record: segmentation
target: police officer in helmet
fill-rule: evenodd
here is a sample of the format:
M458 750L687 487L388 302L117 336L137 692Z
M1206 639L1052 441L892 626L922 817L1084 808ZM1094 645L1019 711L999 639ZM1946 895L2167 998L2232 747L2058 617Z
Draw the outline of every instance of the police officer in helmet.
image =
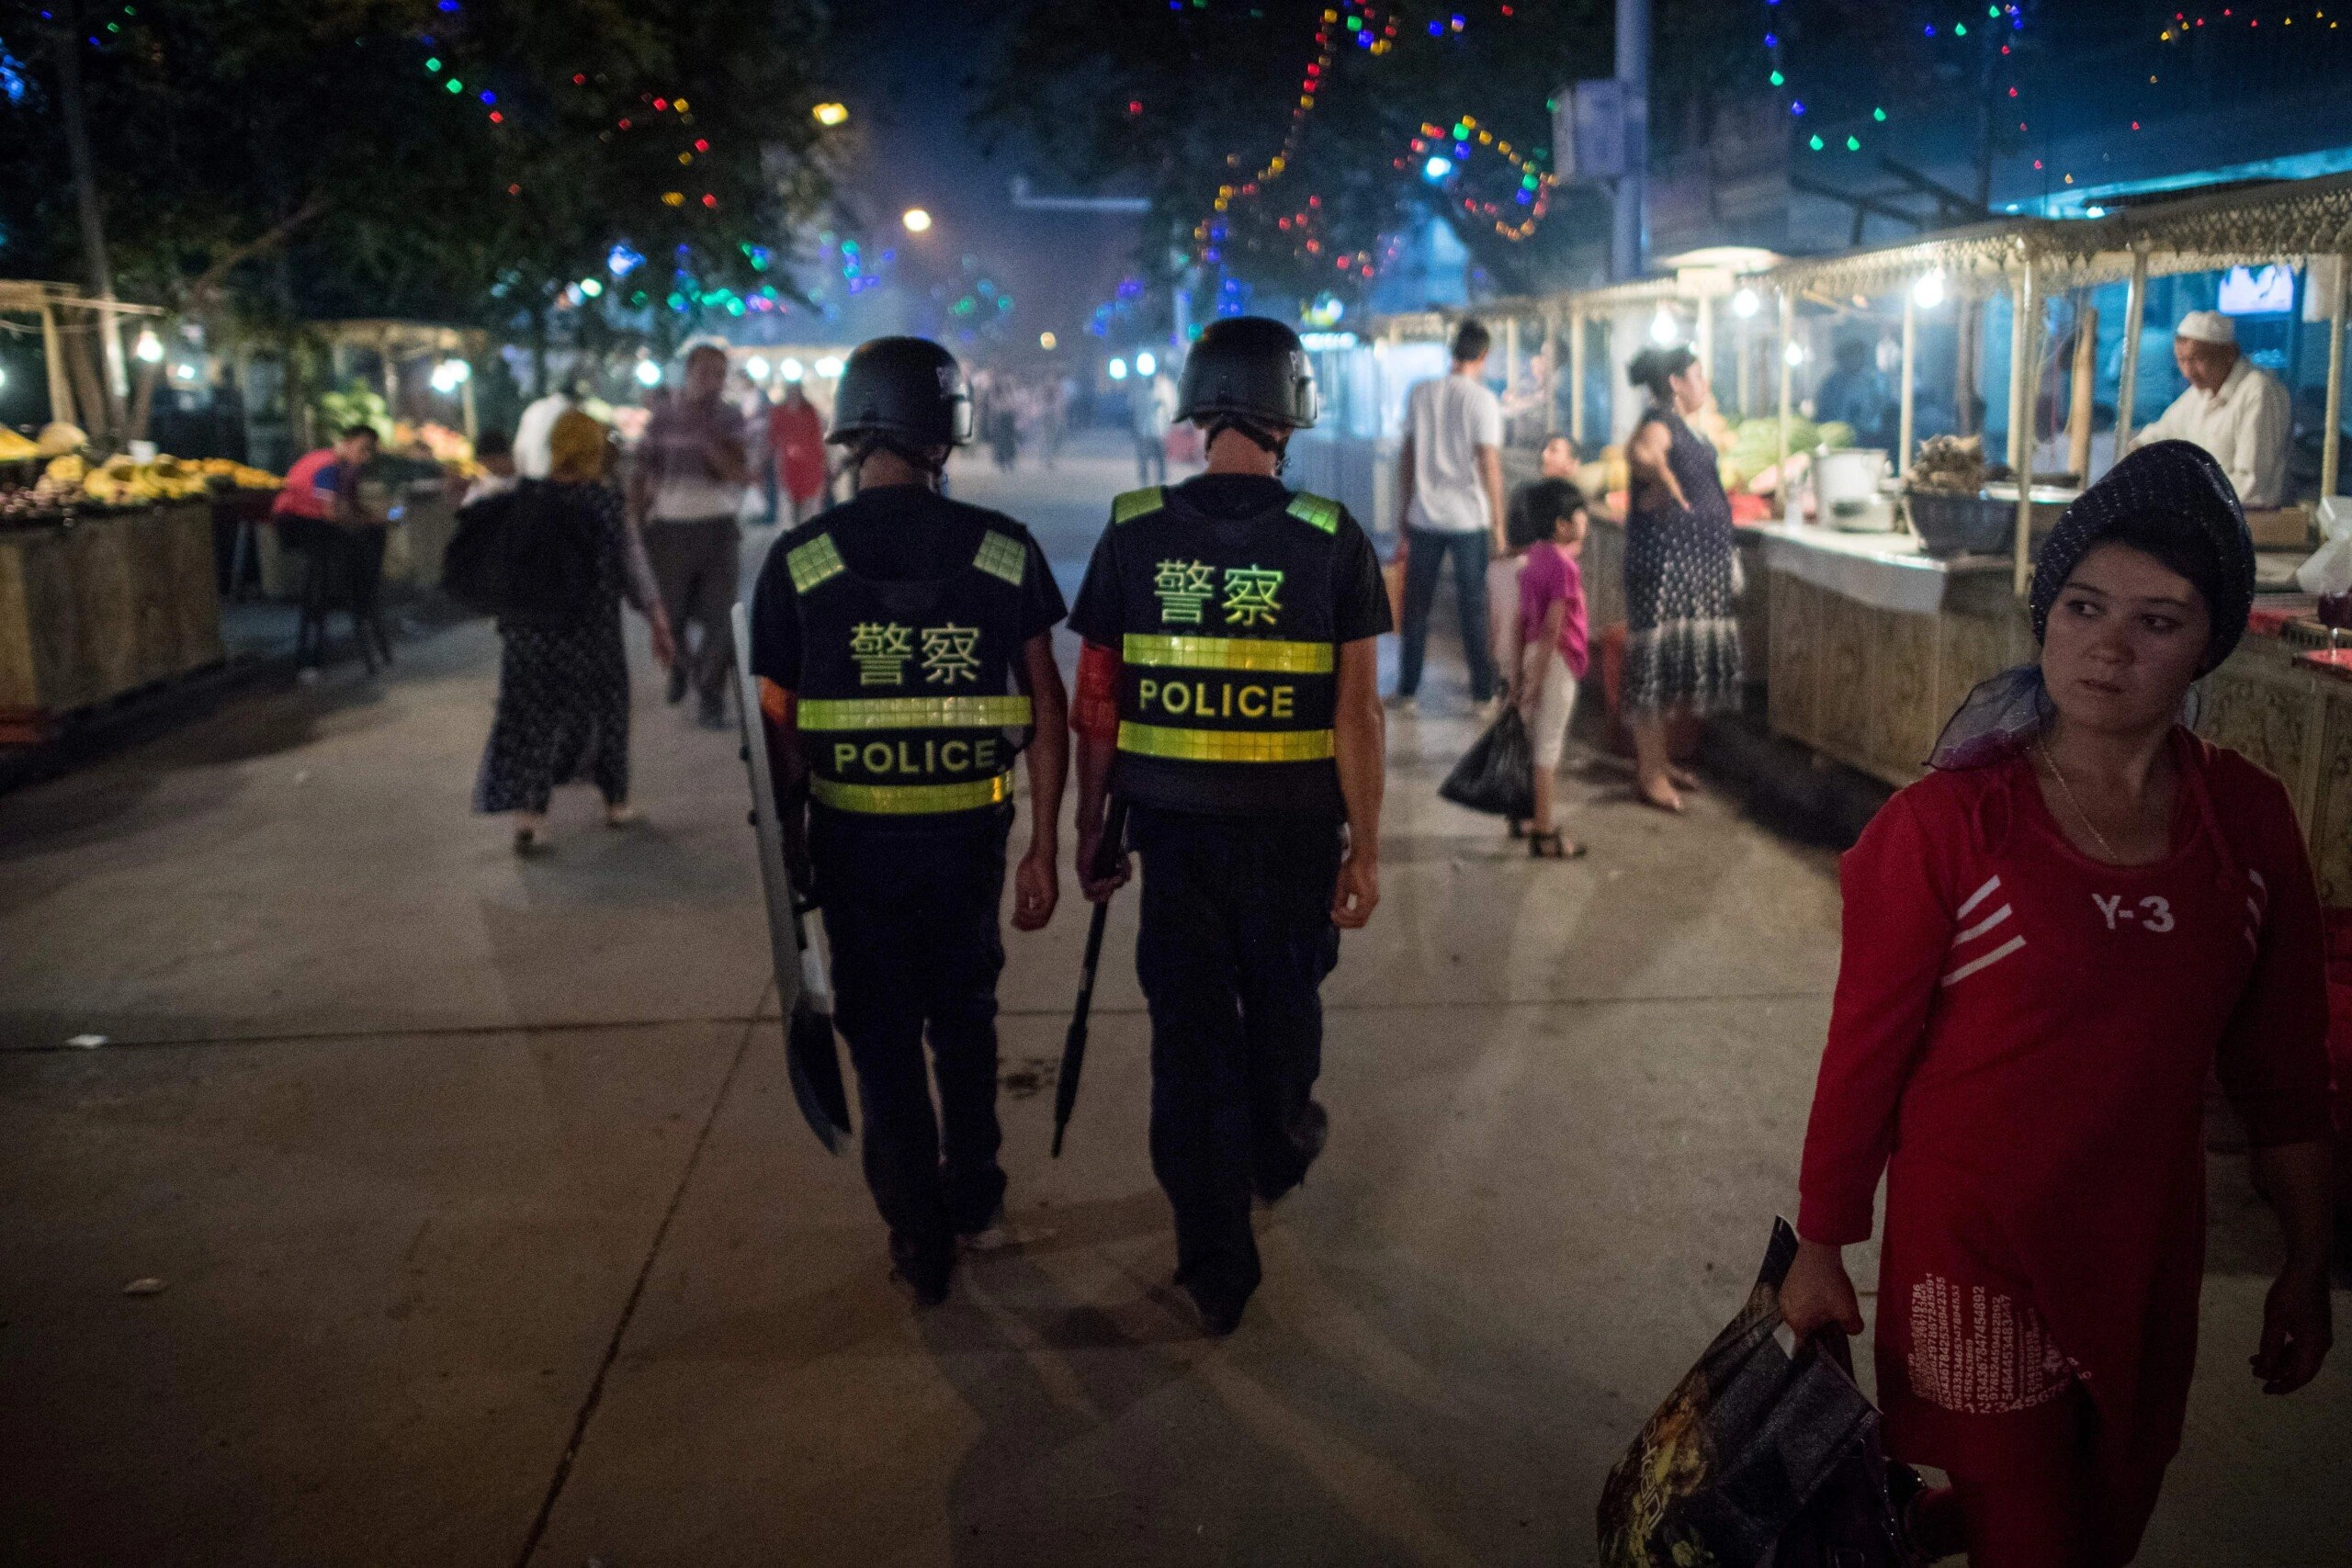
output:
M1137 966L1152 1024L1151 1160L1175 1214L1178 1274L1209 1335L1230 1333L1261 1275L1250 1219L1253 1195L1271 1203L1299 1183L1323 1144L1328 1120L1311 1093L1321 1062L1320 983L1337 961L1340 930L1364 926L1377 902L1378 831L1385 768L1374 639L1391 626L1376 558L1358 523L1338 502L1288 490L1278 479L1289 434L1316 422L1316 390L1299 338L1280 321L1247 317L1216 321L1194 344L1182 376L1178 413L1205 432L1208 471L1180 486L1118 496L1070 618L1084 639L1073 725L1078 733L1080 866L1086 897L1098 902L1128 878L1125 852L1098 878L1107 796L1125 801L1143 879Z
M939 490L949 449L971 439L971 400L962 367L944 347L916 337L882 337L858 346L842 369L830 442L847 447L857 494L779 539L766 558L753 594L752 653L788 828L798 829L831 946L835 1017L859 1081L865 1177L889 1230L892 1264L923 1305L944 1299L960 1237L985 1231L999 1214L1006 1179L998 1164L996 986L1004 957L998 919L1013 808L1014 758L1026 749L1032 812L1030 840L1015 872L1015 929L1042 929L1057 902L1057 826L1067 765L1066 695L1049 645L1065 606L1042 554L1025 528L1007 516L949 500ZM923 1049L927 1032L939 1090L934 1112Z

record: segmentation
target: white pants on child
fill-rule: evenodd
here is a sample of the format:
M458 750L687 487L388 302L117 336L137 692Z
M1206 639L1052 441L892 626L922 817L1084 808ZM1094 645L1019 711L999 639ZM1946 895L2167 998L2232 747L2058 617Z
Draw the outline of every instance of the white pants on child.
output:
M1521 691L1532 682L1540 664L1549 660L1544 671L1540 701L1528 724L1537 767L1556 770L1564 755L1565 742L1577 692L1577 683L1556 646L1546 648L1532 646L1525 650Z
M1487 584L1490 648L1496 670L1508 681L1515 679L1512 662L1519 642L1520 577L1525 567L1524 554L1490 558L1487 568Z

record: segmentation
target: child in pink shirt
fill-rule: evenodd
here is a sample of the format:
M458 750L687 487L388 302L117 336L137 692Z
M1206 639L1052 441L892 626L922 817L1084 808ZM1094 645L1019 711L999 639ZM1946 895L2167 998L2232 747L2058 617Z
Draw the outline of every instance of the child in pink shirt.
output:
M1525 565L1520 579L1515 694L1532 743L1535 762L1534 815L1526 826L1531 855L1536 858L1577 858L1586 847L1566 840L1555 825L1555 782L1577 688L1589 664L1587 613L1578 564L1588 523L1583 498L1571 481L1553 478L1530 486L1511 523L1510 543L1525 551Z

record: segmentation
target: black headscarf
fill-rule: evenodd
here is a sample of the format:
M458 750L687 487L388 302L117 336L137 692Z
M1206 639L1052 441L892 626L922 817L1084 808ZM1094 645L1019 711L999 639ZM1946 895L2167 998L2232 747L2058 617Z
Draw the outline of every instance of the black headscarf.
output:
M2165 440L2131 452L2070 505L2041 550L2029 598L2031 625L2037 643L2042 642L2055 598L2086 556L2100 543L2124 543L2147 552L2193 582L2205 598L2210 616L2209 644L2199 674L2209 672L2229 656L2242 637L2250 615L2255 583L2255 553L2242 508L2229 479L2211 454L2187 441ZM1942 769L1982 766L2014 754L2051 716L2050 701L2038 663L2012 669L1978 684L1946 724L1929 763Z
M2225 660L2241 638L2250 614L2255 583L2254 547L2240 502L2222 468L2207 450L2183 440L2165 440L2132 451L2071 504L2041 548L2030 595L2031 624L2037 642L2043 640L2050 611L2063 587L2086 555L2099 543L2120 542L2143 549L2196 583L2206 602L2211 619L2211 640L2199 673L2209 672Z

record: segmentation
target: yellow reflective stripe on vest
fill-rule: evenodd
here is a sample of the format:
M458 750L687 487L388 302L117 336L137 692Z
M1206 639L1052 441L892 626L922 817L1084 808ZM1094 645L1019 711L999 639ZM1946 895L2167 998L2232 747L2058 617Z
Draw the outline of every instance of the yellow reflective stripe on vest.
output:
M1124 637L1123 661L1143 667L1202 669L1302 674L1329 674L1334 669L1333 644L1245 638L1129 634Z
M972 563L975 568L1017 589L1022 587L1025 574L1026 555L1021 545L1009 536L990 529L986 534Z
M1163 490L1159 487L1150 487L1121 493L1114 497L1112 512L1113 525L1122 524L1153 513L1163 507Z
M819 803L833 808L851 812L882 815L932 815L975 809L1005 802L1012 797L1013 774L1009 771L994 777L956 784L912 785L886 785L848 784L815 777L810 780L811 796Z
M805 699L797 705L797 727L804 731L821 732L909 728L1025 727L1033 722L1032 701L1026 695L962 696L851 699Z
M786 556L786 562L796 591L804 594L846 570L829 535L820 535L794 549Z
M1322 761L1334 756L1333 730L1273 731L1215 730L1170 728L1122 720L1118 730L1117 750L1155 758L1213 762L1291 762Z
M1285 509L1288 514L1306 522L1326 534L1335 535L1340 509L1337 502L1307 492L1298 492Z

